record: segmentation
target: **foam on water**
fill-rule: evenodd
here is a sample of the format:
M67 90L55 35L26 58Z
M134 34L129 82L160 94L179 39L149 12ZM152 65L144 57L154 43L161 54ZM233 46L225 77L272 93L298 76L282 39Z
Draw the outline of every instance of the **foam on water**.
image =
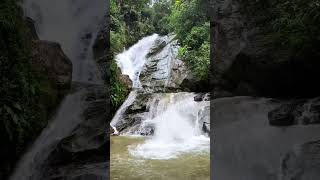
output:
M205 106L209 106L209 102L194 102L192 93L177 93L173 94L170 94L170 100L162 113L158 111L154 118L150 120L146 120L144 124L153 123L155 130L154 136L146 140L144 144L129 148L131 155L149 159L167 159L176 158L180 155L186 153L194 153L209 152L210 144L210 138L201 132L202 123L200 123L199 113Z

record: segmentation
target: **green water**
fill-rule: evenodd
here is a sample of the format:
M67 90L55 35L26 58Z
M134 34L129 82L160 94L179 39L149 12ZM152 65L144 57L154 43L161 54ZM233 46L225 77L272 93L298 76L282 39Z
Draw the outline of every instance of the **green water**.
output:
M187 154L179 156L178 158L165 160L157 160L145 159L134 157L128 153L128 146L135 146L144 142L144 138L140 137L114 136L110 138L111 142L110 173L110 179L113 180L210 180L210 158L209 153L201 154Z

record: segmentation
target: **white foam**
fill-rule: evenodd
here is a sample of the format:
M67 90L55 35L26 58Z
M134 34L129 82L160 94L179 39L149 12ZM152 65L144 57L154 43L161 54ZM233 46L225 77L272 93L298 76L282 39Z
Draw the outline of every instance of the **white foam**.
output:
M205 152L209 152L210 146L210 138L205 135L201 132L201 127L199 122L198 113L203 107L209 105L209 102L202 102L198 103L193 101L193 94L187 93L182 95L183 98L179 97L177 102L170 103L164 111L155 116L155 118L147 121L154 124L155 130L154 136L146 140L144 144L141 144L136 146L132 146L128 149L131 155L148 159L167 159L176 158L180 155L187 153L192 153L196 152L200 153ZM178 94L172 94L173 96ZM169 98L172 100L174 98Z

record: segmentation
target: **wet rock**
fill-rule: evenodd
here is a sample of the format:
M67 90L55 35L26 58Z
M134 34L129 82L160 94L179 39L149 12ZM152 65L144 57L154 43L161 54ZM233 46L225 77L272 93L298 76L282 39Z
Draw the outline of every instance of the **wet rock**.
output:
M319 110L320 98L314 98L316 99L304 100L298 100L291 102L283 104L277 108L269 112L268 115L269 122L271 125L278 126L286 126L300 124L306 125L313 124L319 124L320 122L320 112Z
M292 104L285 104L279 107L279 108L272 111L268 113L269 122L271 125L280 126L287 126L292 125L294 124L294 120L293 111L294 111L296 106Z
M157 39L155 42L155 44L151 49L149 53L148 53L146 57L149 58L147 57L153 56L160 52L167 44L167 42L163 39Z
M281 180L311 180L318 179L320 176L320 141L318 140L319 141L314 141L306 143L303 144L294 150L286 154L283 159L281 165Z
M194 101L198 102L203 101L209 101L210 99L210 93L200 93L202 94L198 94L194 97Z
M172 35L168 35L160 38L156 40L156 45L152 48L150 52L147 56L147 60L145 66L141 72L140 77L141 84L146 92L175 92L181 90L180 86L182 82L188 73L187 69L183 61L182 61L177 58L178 48L178 44L176 40L173 40L174 36Z
M116 132L114 130L110 125L109 130L110 134L114 134Z
M210 123L204 122L202 127L202 131L205 133L209 134L210 136Z
M112 128L108 129L108 122L105 120L112 119L109 116L109 112L107 100L107 87L100 85L89 85L86 87L86 92L84 98L84 104L81 104L84 108L82 119L79 125L77 125L70 135L62 139L50 154L44 166L43 175L41 175L47 179L68 179L68 180L90 178L94 180L106 179L108 175L107 171L108 169L108 159L109 155L107 150L109 149L109 135Z

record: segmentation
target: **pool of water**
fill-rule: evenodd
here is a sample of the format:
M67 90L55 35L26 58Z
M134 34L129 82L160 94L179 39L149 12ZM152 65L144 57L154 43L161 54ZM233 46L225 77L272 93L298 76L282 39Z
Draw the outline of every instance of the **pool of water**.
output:
M189 153L183 153L179 155L175 158L167 159L147 159L140 156L135 156L130 153L129 149L135 148L135 147L144 143L146 138L142 137L124 136L114 136L110 138L111 143L110 166L110 179L113 180L210 180L210 156L209 151L201 151Z

